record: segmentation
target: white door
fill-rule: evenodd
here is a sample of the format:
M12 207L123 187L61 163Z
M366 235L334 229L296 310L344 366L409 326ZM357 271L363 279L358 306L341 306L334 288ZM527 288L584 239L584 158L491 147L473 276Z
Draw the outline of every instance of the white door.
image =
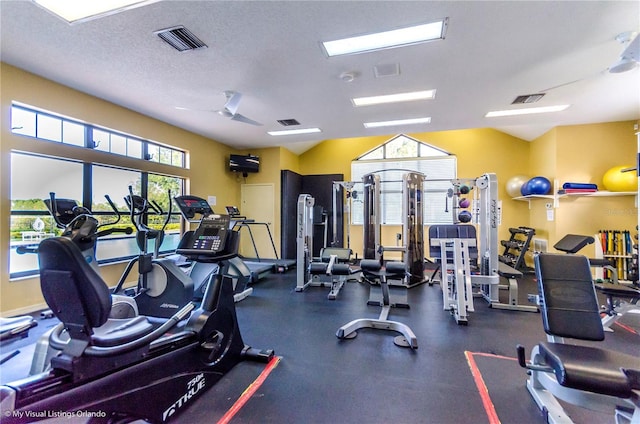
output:
M261 259L272 259L276 257L272 243L267 230L267 226L273 238L274 232L275 207L274 188L274 184L241 184L241 201L240 210L241 214L247 218L255 221L255 223L241 229L240 250L240 254L247 258L256 258L256 252L252 243L249 231L250 228L253 237L257 253Z

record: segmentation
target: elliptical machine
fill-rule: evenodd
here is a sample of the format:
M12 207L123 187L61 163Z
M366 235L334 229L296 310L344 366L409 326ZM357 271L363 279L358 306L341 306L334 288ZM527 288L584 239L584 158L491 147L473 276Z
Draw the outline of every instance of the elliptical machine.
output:
M129 196L125 197L125 202L129 208L131 221L136 228L136 241L140 251L139 255L129 262L113 292L130 295L134 297L138 306L138 310L141 315L168 318L194 298L194 288L192 279L171 259L158 257L159 248L164 239L164 231L171 217L172 207L170 190L168 194L169 200L169 208L161 229L157 230L149 227L145 221L149 214L154 213L160 215L165 214L159 205L133 193L132 187L129 185ZM136 288L125 289L124 285L133 268L137 264L138 280ZM149 241L154 241L154 249L152 253L148 252Z
M116 221L100 224L90 210L77 204L75 200L57 198L54 192L49 192L49 199L43 200L57 227L63 230L61 236L69 238L81 251L87 262L100 275L100 271L96 257L97 239L115 233L132 234L132 227L112 227L121 221L121 216L108 194L105 198L116 215ZM126 318L138 316L138 310L136 302L128 296L114 294L110 318ZM39 248L18 247L18 253L37 253Z
M257 350L244 344L237 322L231 279L224 276L229 260L237 256L239 236L237 232L229 229L229 216L209 215L204 217L196 231L189 231L182 238L177 252L195 261L218 264L219 272L211 275L200 306L190 302L158 327L153 326L144 316L119 320L108 319L111 302L110 292L104 281L85 260L79 248L66 237L57 237L43 240L39 247L40 277L43 294L47 303L61 323L52 334L51 344L63 352L52 360L52 371L0 386L0 408L3 412L0 421L8 423L42 420L46 418L79 416L104 422L142 419L154 422L165 422L177 416L184 408L218 381L239 362L245 360L270 361L274 355L273 350ZM67 342L59 338L66 331L71 339Z

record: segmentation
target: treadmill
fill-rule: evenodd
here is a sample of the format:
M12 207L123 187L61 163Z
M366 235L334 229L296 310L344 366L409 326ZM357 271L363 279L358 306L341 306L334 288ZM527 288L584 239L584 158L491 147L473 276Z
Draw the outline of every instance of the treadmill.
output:
M194 223L198 223L203 216L214 214L213 210L205 199L191 195L174 196L174 199L183 217L187 222ZM260 264L256 265L252 263L248 263L238 256L229 261L231 271L237 276L239 280L248 280L247 283L250 284L256 283L270 273L272 267L265 264ZM236 289L241 290L242 284L236 284ZM235 226L232 220L230 224L230 230Z
M268 224L263 222L257 222L242 215L236 206L225 206L227 213L231 218L232 228L237 228L241 234L243 228L247 229L255 254L255 258L250 258L241 256L243 260L250 268L262 269L269 268L267 272L284 273L295 266L297 260L291 259L280 259ZM253 226L265 226L274 254L274 258L260 258L251 227Z

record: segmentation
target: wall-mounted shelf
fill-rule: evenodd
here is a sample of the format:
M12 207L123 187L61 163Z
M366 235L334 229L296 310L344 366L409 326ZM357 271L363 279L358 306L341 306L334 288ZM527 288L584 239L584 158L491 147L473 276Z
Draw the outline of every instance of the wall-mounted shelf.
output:
M529 208L531 208L531 200L544 199L552 201L553 208L559 208L559 200L563 198L588 197L608 197L631 196L636 196L638 192L623 192L601 191L578 193L570 193L556 194L559 192L557 179L554 182L554 194L542 195L531 195L514 197L513 200L526 201L529 203Z

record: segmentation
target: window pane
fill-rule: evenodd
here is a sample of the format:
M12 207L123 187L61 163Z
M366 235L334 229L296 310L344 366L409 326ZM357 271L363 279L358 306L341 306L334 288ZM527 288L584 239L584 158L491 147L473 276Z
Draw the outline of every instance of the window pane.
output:
M49 192L54 192L58 198L66 198L75 199L79 204L82 197L82 164L74 162L15 153L11 153L11 199L12 211L46 211L43 199L49 199ZM38 270L37 255L31 254L19 255L15 252L18 245L37 245L41 239L61 233L47 211L41 215L24 215L12 214L10 228L11 235L9 272L13 275Z
M384 157L383 152L384 154L383 148L379 148L361 157L360 160L368 160L383 159Z
M79 124L67 121L63 121L63 143L70 144L83 147L85 146L84 138L84 125Z
M160 163L170 165L171 163L171 149L169 149L164 147L160 147Z
M127 151L127 147L126 138L122 136L114 134L111 134L111 152L117 154L122 155L126 155Z
M408 171L417 171L426 175L423 200L424 210L424 225L439 224L448 224L452 222L452 213L444 211L452 208L445 208L446 190L452 186L449 180L456 178L456 160L454 156L448 156L443 158L403 160L357 161L352 162L351 171L351 180L362 182L362 176L369 173L386 170L385 172L380 172L381 180L381 218L383 223L392 224L401 214L400 209L401 205L395 198L395 192L401 190L401 185L394 187L388 181L401 180L404 173ZM352 224L362 224L362 205L361 201L354 199L352 206ZM357 184L354 191L363 185ZM442 179L446 181L434 181L434 180Z
M385 144L386 152L386 158L413 158L418 156L417 148L418 144L415 140L403 136L399 136Z
M152 144L149 143L147 146L148 152L148 160L155 162L159 162L160 160L160 151L159 146Z
M33 112L24 110L16 107L12 107L11 122L11 127L13 133L36 137L36 114Z
M58 198L69 198L81 202L82 196L82 163L16 153L11 153L11 196L12 202L30 199L49 199L49 192L54 192Z
M38 114L37 117L37 137L40 138L60 142L62 135L62 122L60 119L51 117L50 116Z
M127 156L140 159L141 157L142 159L142 142L138 140L129 138L127 140Z
M172 150L172 165L174 166L183 167L184 165L184 153L180 151L176 150Z
M92 168L92 203L91 207L93 211L113 212L104 195L109 195L115 206L126 215L130 212L124 200L129 194L128 186L132 186L134 194L140 194L141 176L140 172L95 165Z
M182 178L164 176L155 174L149 174L148 179L148 200L155 202L159 205L163 213L167 213L169 209L169 204L175 196L183 194L183 182ZM172 215L165 229L166 236L175 234L179 234L181 219L176 207L173 204ZM172 251L176 249L179 236L166 237L161 247L162 251ZM149 227L160 229L164 223L167 215L151 215L149 218Z
M92 132L93 133L92 138L96 151L97 150L109 152L110 150L110 133L97 129L93 129Z

